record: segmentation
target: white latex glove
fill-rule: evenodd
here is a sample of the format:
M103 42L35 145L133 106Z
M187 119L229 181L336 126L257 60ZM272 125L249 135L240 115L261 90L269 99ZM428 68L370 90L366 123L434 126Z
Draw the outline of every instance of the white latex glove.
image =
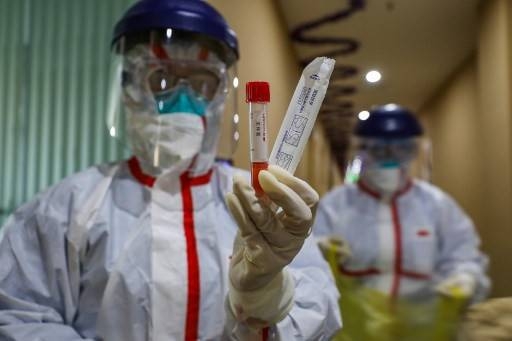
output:
M318 239L318 245L324 256L328 261L328 258L333 252L336 259L338 265L342 265L351 255L351 250L349 245L342 237L336 236L331 236L327 237L323 237Z
M285 317L293 305L294 280L283 268L290 263L300 250L311 229L319 196L306 182L293 176L278 166L270 166L268 171L259 172L259 182L267 197L262 199L257 198L251 185L242 178L235 176L233 186L233 192L226 195L228 206L239 227L235 243L229 271L230 286L229 297L231 309L236 318L258 327L276 323Z
M465 314L461 330L461 340L468 341L491 341L510 340L512 333L512 297L496 298L471 306Z
M443 295L451 297L464 298L469 298L473 296L475 292L476 288L476 280L471 274L460 272L452 275L440 283L436 286L436 290Z

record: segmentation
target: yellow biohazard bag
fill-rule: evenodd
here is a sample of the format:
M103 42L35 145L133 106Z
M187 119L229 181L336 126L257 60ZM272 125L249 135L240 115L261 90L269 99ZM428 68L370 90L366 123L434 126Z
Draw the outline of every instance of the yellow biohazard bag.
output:
M398 299L392 299L387 295L359 284L358 280L342 274L339 270L334 252L327 252L326 256L337 283L338 288L341 294L340 306L343 323L343 329L332 339L340 341L447 341L455 339L459 322L468 299L456 292L451 298L440 295L428 302L417 303Z

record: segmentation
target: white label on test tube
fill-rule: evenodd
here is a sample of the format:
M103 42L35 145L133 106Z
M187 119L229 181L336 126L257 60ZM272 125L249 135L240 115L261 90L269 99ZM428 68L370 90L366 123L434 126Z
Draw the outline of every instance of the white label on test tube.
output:
M293 175L302 156L304 148L311 133L328 86L330 77L334 68L335 60L325 57L317 57L304 69L286 113L268 163L277 165L283 168Z
M267 124L266 120L267 112L266 103L254 103L250 103L250 134L250 142L251 162L268 162L268 143Z

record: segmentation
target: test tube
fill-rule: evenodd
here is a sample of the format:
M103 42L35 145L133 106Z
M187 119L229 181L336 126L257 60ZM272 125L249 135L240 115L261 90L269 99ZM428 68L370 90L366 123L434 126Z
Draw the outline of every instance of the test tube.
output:
M257 196L262 196L264 192L259 183L258 178L259 172L268 168L268 144L267 121L267 107L270 100L269 82L254 81L246 83L246 102L249 103L249 113L250 117L249 121L250 139L251 182Z

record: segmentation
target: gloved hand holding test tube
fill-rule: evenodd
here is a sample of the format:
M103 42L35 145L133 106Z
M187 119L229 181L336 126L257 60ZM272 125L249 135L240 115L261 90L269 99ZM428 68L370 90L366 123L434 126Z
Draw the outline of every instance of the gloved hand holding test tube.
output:
M256 330L273 325L284 319L292 311L295 304L295 288L298 284L287 268L302 248L311 231L319 198L317 192L306 182L292 175L300 159L303 150L312 129L327 87L328 81L335 62L327 58L318 58L305 69L288 110L276 144L278 152L272 154L291 153L290 162L267 166L267 105L270 99L268 82L250 82L246 85L247 101L250 105L250 138L252 173L252 187L243 177L235 176L233 180L233 192L227 194L226 199L228 207L239 228L234 243L229 272L229 289L227 305L236 320L245 322L250 329ZM300 133L296 144L285 145L295 141L289 139L296 132Z

